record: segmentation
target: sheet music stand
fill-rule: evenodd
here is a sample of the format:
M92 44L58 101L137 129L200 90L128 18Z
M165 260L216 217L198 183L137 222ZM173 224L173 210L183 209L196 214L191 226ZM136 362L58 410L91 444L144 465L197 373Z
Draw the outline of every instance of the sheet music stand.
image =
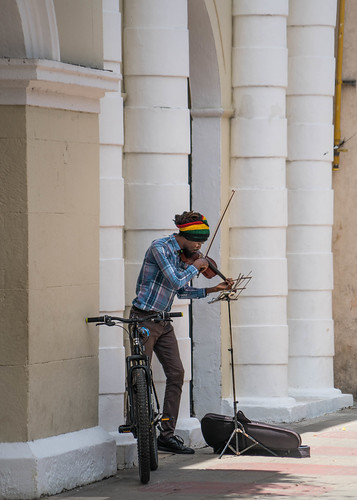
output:
M241 293L246 288L252 277L251 272L246 276L239 274L231 290L223 291L216 297L209 301L210 304L219 301L226 301L228 306L230 341L230 346L229 350L231 359L231 369L232 377L233 397L234 419L234 429L219 457L220 459L228 448L237 456L241 455L255 446L258 445L276 457L278 455L258 441L246 432L241 422L238 421L237 410L238 402L236 398L235 378L234 367L233 342L232 330L231 313L230 302L238 299ZM242 434L251 443L242 450L240 450L239 443L239 434Z

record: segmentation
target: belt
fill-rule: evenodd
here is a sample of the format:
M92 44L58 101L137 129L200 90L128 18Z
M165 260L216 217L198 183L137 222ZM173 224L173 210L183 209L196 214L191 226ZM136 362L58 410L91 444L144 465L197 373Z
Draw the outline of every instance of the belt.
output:
M148 315L158 313L158 311L152 310L143 310L139 308L138 308L134 305L133 304L131 309L133 310L133 311L143 315Z

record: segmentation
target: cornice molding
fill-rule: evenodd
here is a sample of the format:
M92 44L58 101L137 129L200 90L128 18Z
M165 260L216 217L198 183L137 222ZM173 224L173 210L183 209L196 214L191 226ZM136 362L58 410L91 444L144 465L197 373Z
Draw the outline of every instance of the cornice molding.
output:
M52 60L32 59L7 59L0 59L0 105L26 105L96 113L100 112L100 99L108 92L119 91L119 83L121 75L105 70L101 70L68 64Z

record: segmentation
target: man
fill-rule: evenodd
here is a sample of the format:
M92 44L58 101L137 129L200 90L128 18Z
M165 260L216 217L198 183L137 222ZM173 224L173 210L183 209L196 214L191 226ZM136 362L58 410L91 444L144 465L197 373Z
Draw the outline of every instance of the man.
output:
M191 264L182 262L200 249L202 244L209 236L209 226L206 218L199 213L190 211L176 216L174 221L180 232L152 242L146 253L138 279L136 289L136 296L132 303L131 316L144 317L155 311L170 311L174 298L190 299L203 298L208 294L231 288L233 280L229 279L215 286L206 288L194 288L188 285L193 277L207 269L208 263L206 259L200 257ZM166 377L166 385L163 408L163 416L169 420L162 422L160 435L158 439L158 448L162 451L184 454L193 454L194 450L185 446L182 439L174 434L179 410L184 374L184 370L180 357L176 336L171 322L164 321L159 323L148 322L147 326L151 332L144 344L145 353L151 358L154 351L163 367Z

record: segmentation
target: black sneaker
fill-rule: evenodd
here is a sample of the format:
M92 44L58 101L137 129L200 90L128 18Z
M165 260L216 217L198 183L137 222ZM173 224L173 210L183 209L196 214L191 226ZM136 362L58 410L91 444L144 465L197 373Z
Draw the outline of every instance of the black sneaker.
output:
M168 438L164 438L160 435L157 440L158 444L158 450L168 452L179 454L193 454L195 453L194 449L185 446L183 439L179 436L173 436Z

